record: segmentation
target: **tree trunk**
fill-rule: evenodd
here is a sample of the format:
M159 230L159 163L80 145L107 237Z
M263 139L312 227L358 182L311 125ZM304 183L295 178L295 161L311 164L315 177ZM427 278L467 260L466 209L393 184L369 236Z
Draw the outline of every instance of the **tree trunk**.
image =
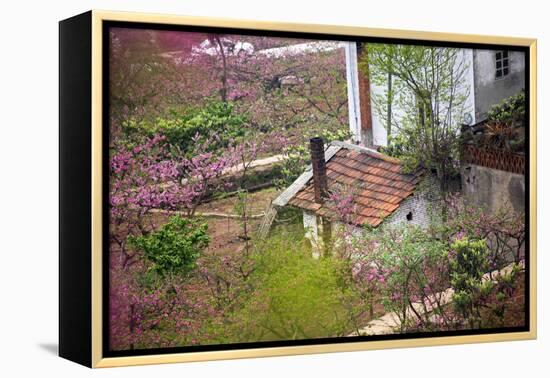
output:
M221 39L217 36L216 35L215 40L219 47L223 66L221 82L222 80L222 88L220 91L221 98L222 102L227 102L228 87L227 82L227 61L225 53Z

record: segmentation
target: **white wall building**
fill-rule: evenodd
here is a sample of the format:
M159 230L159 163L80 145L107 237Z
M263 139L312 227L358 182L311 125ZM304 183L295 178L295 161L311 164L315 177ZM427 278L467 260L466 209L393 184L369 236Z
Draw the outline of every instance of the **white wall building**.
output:
M525 88L525 53L517 51L465 49L460 49L458 53L457 65L463 65L465 69L463 76L462 94L466 96L461 118L458 122L472 125L484 121L490 108L504 99L516 94ZM349 41L346 45L346 63L348 86L349 116L349 127L355 142L363 143L370 138L360 135L366 132L371 132L372 146L387 146L387 134L383 119L375 110L374 97L385 92L387 87L370 84L370 98L371 120L370 131L361 124L361 109L365 109L360 103L361 92L366 90L360 87L360 74L357 63L357 43ZM392 106L392 116L399 120L403 115L404 111L395 102Z

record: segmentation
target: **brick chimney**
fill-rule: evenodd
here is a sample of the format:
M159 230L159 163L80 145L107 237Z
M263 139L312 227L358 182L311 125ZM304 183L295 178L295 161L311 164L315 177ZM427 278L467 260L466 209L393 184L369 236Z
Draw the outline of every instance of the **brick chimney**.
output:
M359 101L361 134L360 139L363 146L370 148L374 148L371 101L371 96L370 81L366 74L360 70L358 70ZM365 44L359 43L357 46L358 50L357 54L359 59L368 59L368 51Z
M310 139L310 150L313 175L313 181L315 198L315 202L319 204L323 203L328 191L324 147L324 140L320 137L315 137Z

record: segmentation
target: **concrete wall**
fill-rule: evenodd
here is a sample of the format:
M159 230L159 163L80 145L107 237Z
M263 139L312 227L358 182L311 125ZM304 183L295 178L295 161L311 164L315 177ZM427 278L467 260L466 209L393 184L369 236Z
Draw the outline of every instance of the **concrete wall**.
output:
M462 179L463 197L468 203L487 208L492 213L496 212L499 208L505 205L510 205L517 212L523 212L525 209L525 179L523 175L512 173L471 164L466 164L461 167Z
M525 53L519 52L508 51L509 57L510 72L507 76L496 79L495 58L496 50L473 50L474 72L475 122L480 122L486 119L489 108L506 98L516 94L525 88Z

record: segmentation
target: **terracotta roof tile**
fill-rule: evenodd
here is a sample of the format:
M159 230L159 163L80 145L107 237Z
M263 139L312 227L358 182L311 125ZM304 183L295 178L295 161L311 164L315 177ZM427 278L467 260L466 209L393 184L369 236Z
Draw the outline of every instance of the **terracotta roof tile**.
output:
M399 160L373 151L361 151L343 147L327 163L327 174L329 191L340 185L348 186L354 195L354 210L350 221L358 226L367 225L376 227L397 209L402 201L413 193L421 176L421 172L405 173ZM290 205L317 213L319 215L331 217L334 213L327 202L323 205L315 203L312 179L289 201Z

